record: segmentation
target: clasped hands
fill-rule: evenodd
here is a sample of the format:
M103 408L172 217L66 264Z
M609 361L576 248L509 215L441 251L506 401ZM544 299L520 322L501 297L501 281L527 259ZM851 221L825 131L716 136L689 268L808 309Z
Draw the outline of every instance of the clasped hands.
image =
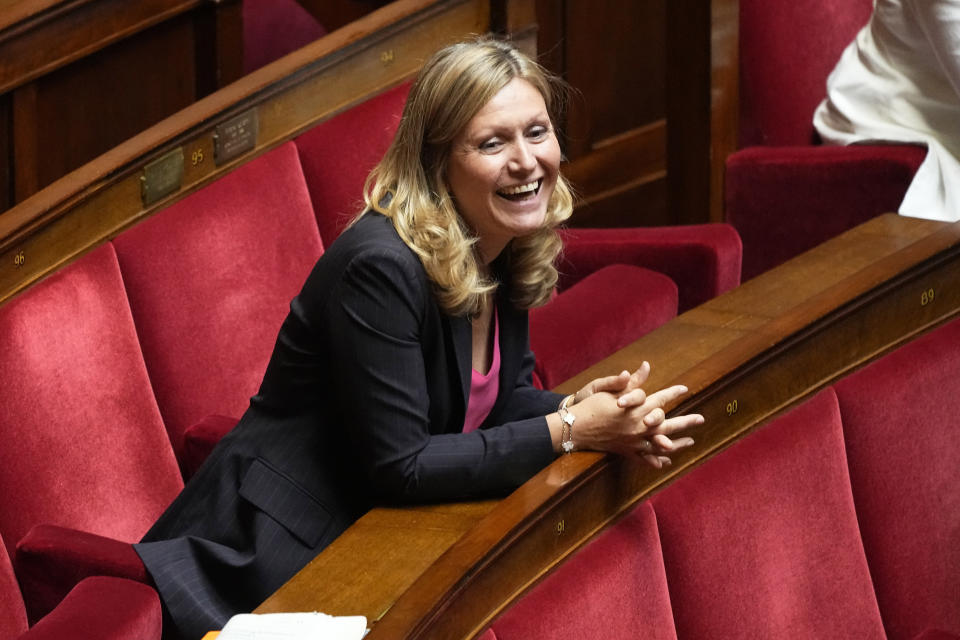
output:
M693 437L677 436L689 428L704 423L704 417L696 413L666 418L664 407L689 391L684 385L676 385L648 394L641 387L647 381L650 371L650 363L644 362L633 374L623 371L618 375L595 379L576 392L570 411L577 417L572 436L575 448L610 452L625 456L638 456L652 466L659 469L671 464L671 455L694 444Z

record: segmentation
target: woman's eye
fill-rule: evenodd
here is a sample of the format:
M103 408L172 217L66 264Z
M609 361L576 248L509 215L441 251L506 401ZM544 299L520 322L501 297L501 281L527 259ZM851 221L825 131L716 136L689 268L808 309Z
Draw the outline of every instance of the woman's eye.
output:
M502 144L500 140L496 139L492 139L480 143L479 148L482 151L493 151L499 148Z
M528 136L532 139L537 140L545 138L549 132L549 128L542 126L536 126L531 128L528 132Z

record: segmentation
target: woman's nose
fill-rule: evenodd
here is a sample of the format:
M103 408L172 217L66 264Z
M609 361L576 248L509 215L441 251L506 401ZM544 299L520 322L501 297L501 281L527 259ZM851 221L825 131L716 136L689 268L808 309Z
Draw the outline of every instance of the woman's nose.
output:
M533 150L528 142L524 140L514 145L514 149L510 161L510 169L514 171L523 172L529 172L536 168L537 161Z

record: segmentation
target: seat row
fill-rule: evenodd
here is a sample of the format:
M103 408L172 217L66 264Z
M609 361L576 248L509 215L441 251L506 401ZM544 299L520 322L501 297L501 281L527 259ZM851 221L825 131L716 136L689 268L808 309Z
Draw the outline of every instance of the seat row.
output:
M175 496L222 434L233 426L256 391L287 308L315 261L361 206L360 192L364 176L384 151L396 128L407 88L402 85L357 106L254 159L98 247L0 307L0 366L8 374L0 388L0 501L0 532L13 562L31 622L41 619L85 576L110 575L146 582L148 577L129 543L138 540ZM725 224L669 229L566 230L561 289L550 305L531 314L531 328L539 383L551 387L686 309L739 284L740 244L736 233Z
M960 422L960 320L954 320L834 384L740 441L653 496L580 551L504 613L482 636L483 640L534 640L552 638L810 638L874 638L942 640L960 637Z

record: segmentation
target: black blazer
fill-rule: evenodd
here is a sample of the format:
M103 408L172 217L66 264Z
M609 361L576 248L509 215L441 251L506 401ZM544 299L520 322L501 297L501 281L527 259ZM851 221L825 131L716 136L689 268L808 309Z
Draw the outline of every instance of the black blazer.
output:
M511 306L505 284L496 296L500 325L501 372L497 402L480 430L461 434L471 378L471 326L468 318L446 316L436 302L421 262L398 236L389 218L370 212L336 240L313 269L281 329L262 384L243 417L136 548L160 592L167 614L184 637L200 638L207 630L220 628L231 614L252 610L374 504L452 500L509 493L554 458L545 415L556 409L561 396L531 387L533 356L529 349L526 313ZM495 273L503 273L508 266L495 262Z

